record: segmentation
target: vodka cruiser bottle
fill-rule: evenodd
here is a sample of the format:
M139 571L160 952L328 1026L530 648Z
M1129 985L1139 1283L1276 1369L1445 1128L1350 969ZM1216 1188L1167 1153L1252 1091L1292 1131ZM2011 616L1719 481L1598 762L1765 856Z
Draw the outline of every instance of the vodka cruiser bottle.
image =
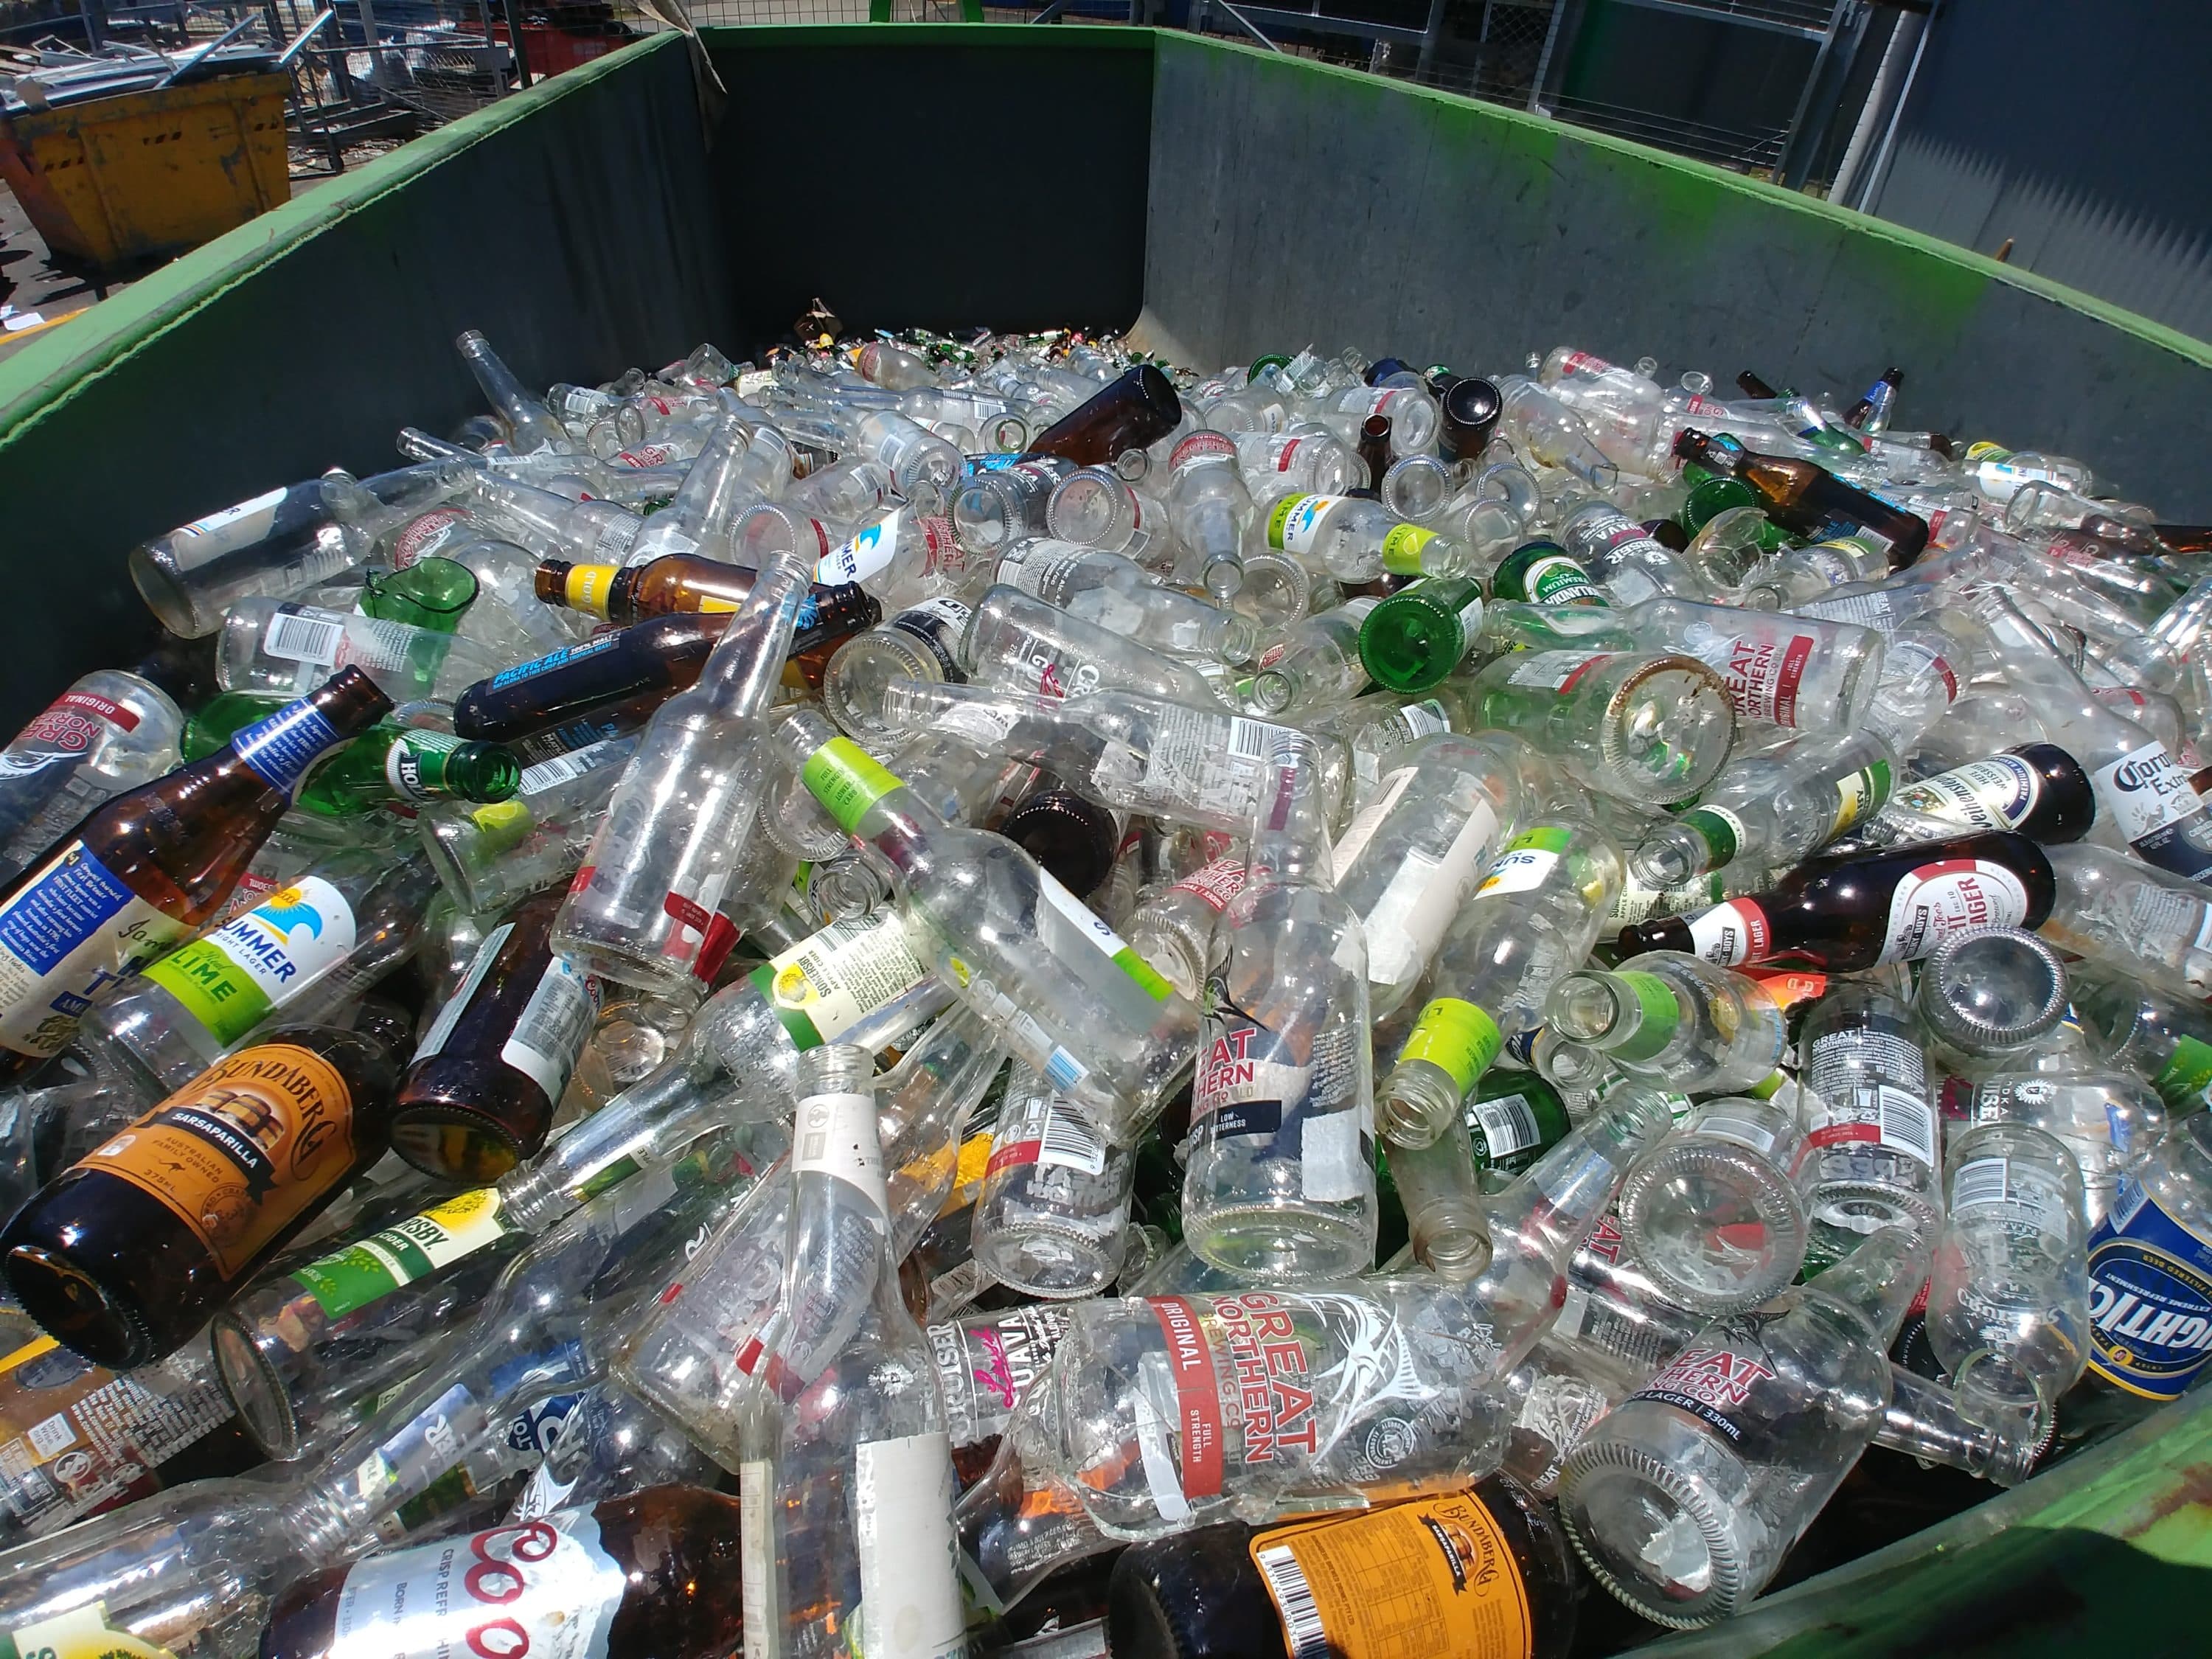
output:
M971 1005L989 1016L1016 1053L1088 1111L1116 1145L1133 1142L1183 1079L1198 1041L1199 1011L1138 956L1100 919L1005 837L949 823L927 802L813 711L802 709L783 724L777 736L810 790L867 854L888 870L915 950Z
M1253 824L1247 883L1217 921L1224 961L1208 983L1183 1194L1184 1239L1209 1264L1275 1282L1313 1281L1358 1272L1372 1260L1376 1213L1371 1149L1372 1096L1364 933L1357 915L1335 890L1316 787L1313 745L1296 739L1277 744Z

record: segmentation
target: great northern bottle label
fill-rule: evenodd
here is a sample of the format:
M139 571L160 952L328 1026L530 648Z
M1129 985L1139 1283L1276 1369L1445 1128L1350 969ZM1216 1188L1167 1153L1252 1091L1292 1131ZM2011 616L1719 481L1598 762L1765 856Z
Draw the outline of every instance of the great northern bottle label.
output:
M1629 1399L1658 1401L1692 1414L1718 1431L1733 1444L1742 1444L1748 1428L1758 1426L1755 1414L1744 1412L1754 1389L1777 1374L1766 1353L1756 1346L1724 1341L1694 1343ZM1724 1328L1708 1327L1708 1335Z
M392 1291L491 1244L509 1233L497 1188L483 1188L464 1193L430 1209L294 1270L293 1274L331 1320L340 1319Z
M456 1656L530 1656L530 1659L607 1659L609 1630L629 1581L624 1568L607 1552L591 1510L576 1510L370 1558L350 1569L338 1598L328 1659L453 1659Z
M270 895L252 911L156 963L146 970L146 979L162 987L202 1025L218 1048L228 1048L353 951L357 933L349 904L336 887L320 878L307 877Z
M2093 1346L2089 1369L2126 1391L2159 1401L2179 1398L2212 1356L2212 1244L2183 1226L2134 1182L2124 1179L2117 1203L2090 1237L2087 1249Z
M1148 1488L1164 1519L1177 1522L1190 1516L1190 1502L1218 1497L1224 1491L1226 1452L1222 1390L1236 1389L1237 1457L1240 1468L1295 1466L1301 1453L1309 1458L1317 1452L1320 1422L1310 1357L1297 1328L1294 1306L1273 1292L1200 1297L1165 1297L1148 1299L1164 1340L1164 1395L1174 1401L1175 1418L1164 1421L1153 1410L1154 1389L1137 1389L1139 1449ZM1216 1346L1229 1361L1229 1370L1216 1376Z
M1694 647L1692 651L1722 677L1738 718L1760 720L1789 728L1797 725L1799 692L1817 643L1811 635L1794 635L1780 638L1741 635Z
M218 1062L130 1127L89 1153L79 1164L127 1182L161 1203L199 1239L226 1278L234 1278L251 1267L264 1245L348 1170L355 1156L350 1094L341 1074L321 1055L296 1045L276 1043L257 1046Z
M1280 1619L1289 1659L1419 1659L1427 1655L1467 1656L1470 1659L1534 1659L1534 1625L1528 1593L1508 1539L1478 1496L1468 1492L1403 1504L1350 1518L1326 1519L1257 1534L1248 1546Z
M0 1045L25 1054L44 1057L58 1053L73 1036L82 1015L114 993L119 983L191 930L137 896L82 841L70 840L0 903Z
M1315 1030L1306 1060L1297 1061L1281 1036L1227 1004L1225 988L1217 980L1210 987L1193 1097L1192 1133L1204 1142L1263 1135L1273 1137L1273 1156L1297 1162L1303 1196L1313 1201L1340 1202L1360 1196L1370 1175L1365 1158L1370 1103L1361 1096L1356 1034L1338 1023Z
M70 1613L0 1632L0 1659L173 1659L168 1650L112 1627L106 1620L104 1603L96 1603Z
M832 1041L927 978L929 971L914 954L896 911L887 910L872 918L836 922L776 956L750 975L754 987L765 997L797 1045L804 1050Z

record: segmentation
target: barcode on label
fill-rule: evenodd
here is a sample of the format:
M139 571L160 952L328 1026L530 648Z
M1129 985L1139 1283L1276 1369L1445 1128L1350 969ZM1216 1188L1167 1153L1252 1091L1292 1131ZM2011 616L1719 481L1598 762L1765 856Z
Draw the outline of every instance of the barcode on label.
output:
M1054 1101L1049 1108L1038 1158L1039 1164L1078 1169L1095 1177L1104 1171L1105 1151L1102 1138L1079 1110L1064 1101Z
M553 756L525 769L521 775L518 793L524 794L540 793L580 776L608 762L617 744L604 740L580 750Z
M296 662L335 664L345 629L343 622L281 611L271 617L264 647L267 655Z
M1493 1162L1539 1144L1541 1134L1524 1096L1516 1094L1470 1103L1469 1111L1481 1127Z
M1933 1115L1925 1102L1914 1093L1887 1085L1878 1086L1880 1139L1882 1146L1906 1152L1932 1170L1936 1165Z
M2003 1157L1978 1159L1960 1168L1953 1185L1952 1208L1955 1211L2004 1202L2007 1196L2008 1161Z
M1327 1659L1332 1650L1310 1586L1291 1547L1277 1545L1259 1551L1256 1557L1283 1621L1291 1659Z
M1273 728L1266 723L1237 717L1232 719L1229 749L1232 757L1238 759L1264 761L1267 755L1267 735Z

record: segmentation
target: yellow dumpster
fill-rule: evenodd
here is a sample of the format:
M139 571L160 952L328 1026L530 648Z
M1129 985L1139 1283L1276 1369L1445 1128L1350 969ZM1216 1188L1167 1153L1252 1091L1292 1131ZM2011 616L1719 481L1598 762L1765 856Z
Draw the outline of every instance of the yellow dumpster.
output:
M103 270L190 249L289 198L284 108L289 77L274 73L224 77L0 118L0 173L54 254Z

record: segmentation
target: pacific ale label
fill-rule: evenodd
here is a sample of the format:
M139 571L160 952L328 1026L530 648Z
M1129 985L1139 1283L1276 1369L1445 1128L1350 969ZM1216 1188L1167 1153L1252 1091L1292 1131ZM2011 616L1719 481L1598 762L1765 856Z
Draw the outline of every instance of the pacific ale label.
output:
M227 1279L244 1273L270 1241L346 1172L355 1156L350 1094L342 1075L322 1055L293 1044L258 1045L218 1062L141 1119L88 1154L81 1165L126 1182L163 1204L198 1238Z

